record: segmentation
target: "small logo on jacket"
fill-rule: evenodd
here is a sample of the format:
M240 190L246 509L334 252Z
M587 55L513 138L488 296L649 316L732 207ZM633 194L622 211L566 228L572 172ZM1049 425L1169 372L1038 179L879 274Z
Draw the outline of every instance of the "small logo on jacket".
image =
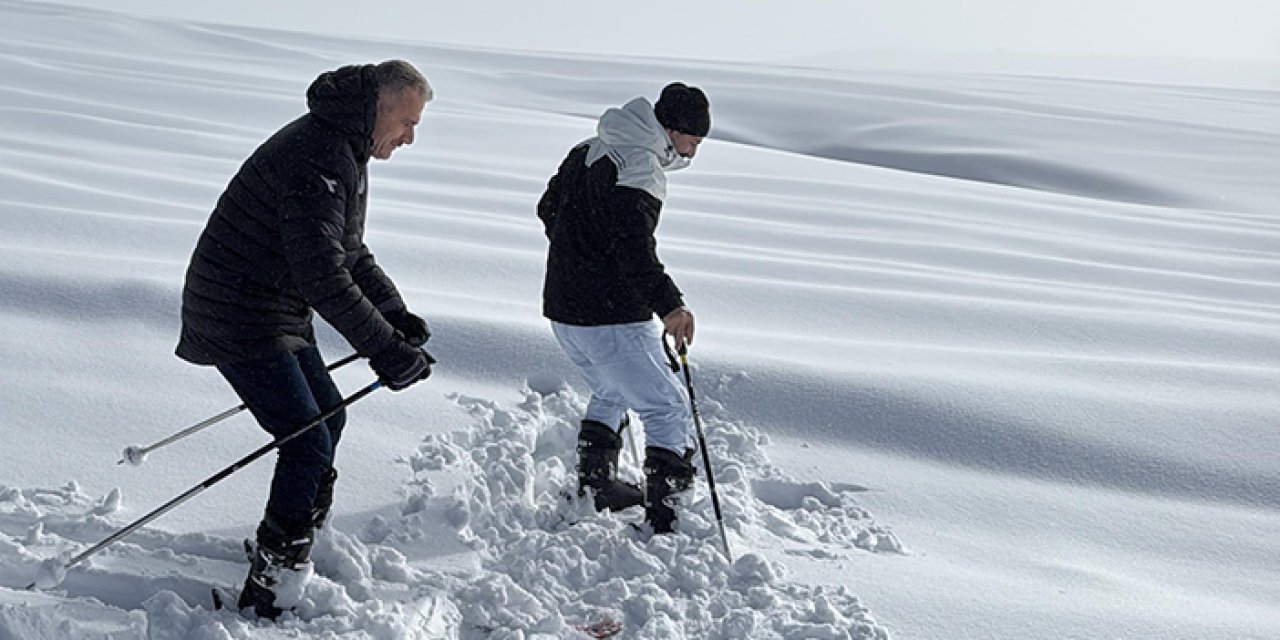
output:
M338 192L339 183L336 179L332 179L322 175L320 177L324 182L328 188L331 194L337 194Z

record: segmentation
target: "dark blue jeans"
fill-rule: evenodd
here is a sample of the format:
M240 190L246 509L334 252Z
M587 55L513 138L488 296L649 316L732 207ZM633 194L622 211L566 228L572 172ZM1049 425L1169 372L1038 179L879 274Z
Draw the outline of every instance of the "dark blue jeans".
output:
M276 438L288 435L313 421L325 412L341 403L342 398L317 348L310 347L294 353L263 359L218 366L219 370L258 421L259 425ZM322 476L332 467L336 448L345 422L345 411L342 411L280 447L266 509L281 525L299 529L309 522Z

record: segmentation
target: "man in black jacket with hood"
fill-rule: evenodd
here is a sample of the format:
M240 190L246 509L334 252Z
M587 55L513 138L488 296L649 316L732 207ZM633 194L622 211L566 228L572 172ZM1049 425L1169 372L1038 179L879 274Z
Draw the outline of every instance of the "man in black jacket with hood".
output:
M430 336L426 322L406 309L405 303L364 242L369 158L388 159L399 146L412 143L424 106L434 96L425 78L408 62L393 60L374 65L347 66L320 75L307 90L309 112L280 129L249 157L221 195L192 255L183 290L181 337L175 353L194 364L216 366L265 430L276 438L290 434L338 405L342 399L318 351L312 326L313 310L335 328L370 364L384 384L396 392L430 375L432 358L420 347ZM346 419L341 411L323 423L281 446L250 572L238 603L272 619L283 612L277 597L281 580L307 574L312 535L328 515L337 474L333 467L334 452Z

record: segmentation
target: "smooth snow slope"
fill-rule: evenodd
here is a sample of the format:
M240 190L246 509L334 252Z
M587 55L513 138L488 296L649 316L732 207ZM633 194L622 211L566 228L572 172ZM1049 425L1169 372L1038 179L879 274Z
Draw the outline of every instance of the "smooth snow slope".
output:
M441 465L425 504L412 460L424 440L493 428L474 414L473 399L527 429L525 379L548 377L580 386L538 313L544 241L532 208L549 174L604 109L678 79L704 86L713 101L713 135L690 170L672 176L659 250L698 316L700 333L692 355L714 416L713 449L741 518L730 523L733 543L787 572L772 619L818 625L826 614L792 607L820 584L844 587L829 612L870 621L864 632L916 638L1265 638L1280 635L1280 516L1280 260L1278 92L1271 90L893 70L856 72L442 47L160 21L8 0L0 8L0 287L0 407L4 407L4 586L20 590L59 540L90 543L191 486L265 441L246 415L157 453L140 469L115 465L123 446L153 442L237 402L215 372L183 364L172 356L184 263L215 198L241 161L262 139L302 111L304 88L317 73L342 64L403 57L420 66L438 91L415 146L374 167L368 241L413 308L431 319L439 370L429 383L404 394L377 393L353 409L341 464L334 564L316 589L368 596L365 612L351 613L336 595L313 606L295 630L403 638L368 621L401 606L377 590L400 584L445 621L456 612L465 622L515 610L506 591L464 592L453 577L470 573L481 584L521 578L506 536L468 536L451 505L490 506L499 517L538 504L532 488L513 503L462 497L493 468ZM233 583L244 570L228 560L259 516L270 465L264 461L239 473L148 528L156 573L98 564L67 596L0 596L0 620L52 633L28 602L41 601L71 619L114 623L124 638L145 623L266 634L202 613L198 585ZM666 616L695 638L710 628L676 599ZM543 488L562 481L549 450L529 457ZM747 611L728 583L705 585L728 613ZM361 363L339 374L348 391L371 379ZM555 623L513 617L502 628L549 631ZM70 517L52 541L30 526ZM871 553L864 532L884 534L890 552ZM332 360L348 350L330 331L322 344ZM654 611L636 610L632 622L654 621L653 638L664 634ZM698 528L689 539L714 550L715 534ZM399 542L417 525L430 532L425 542ZM528 610L563 614L572 598ZM573 393L557 415L571 424ZM179 566L211 572L202 584ZM180 587L155 577L176 570ZM115 487L123 497L93 507Z

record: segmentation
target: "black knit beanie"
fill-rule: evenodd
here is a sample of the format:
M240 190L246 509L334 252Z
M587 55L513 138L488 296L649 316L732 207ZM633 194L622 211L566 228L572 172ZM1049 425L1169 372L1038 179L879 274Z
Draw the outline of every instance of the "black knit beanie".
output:
M709 102L702 89L675 82L666 86L654 108L656 118L662 126L692 136L704 137L709 133L710 125Z

